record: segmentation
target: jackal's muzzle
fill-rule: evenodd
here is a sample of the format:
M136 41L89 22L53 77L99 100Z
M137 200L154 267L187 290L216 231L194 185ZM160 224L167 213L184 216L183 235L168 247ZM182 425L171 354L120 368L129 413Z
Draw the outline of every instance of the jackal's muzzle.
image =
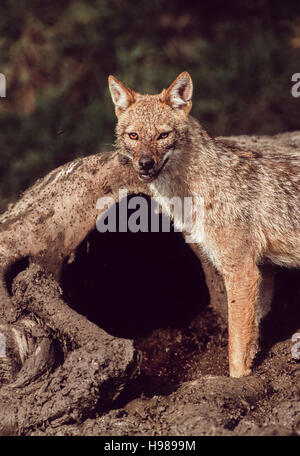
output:
M150 155L142 155L139 160L137 166L138 164L138 174L140 179L143 180L147 181L151 181L157 178L157 177L169 159L167 157L163 162L161 166L159 166L160 164L155 162L154 158Z

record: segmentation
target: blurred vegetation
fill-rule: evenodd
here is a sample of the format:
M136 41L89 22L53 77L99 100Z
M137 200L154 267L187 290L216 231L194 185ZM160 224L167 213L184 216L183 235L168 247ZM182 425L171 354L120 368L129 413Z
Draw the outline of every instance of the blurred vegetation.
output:
M137 91L155 93L168 86L181 71L189 70L194 82L194 104L192 112L212 135L251 134L270 134L300 128L299 115L300 100L291 96L291 75L300 71L300 1L226 0L179 1L155 0L140 2L120 0L21 0L17 2L2 0L0 6L0 71L7 77L7 98L0 99L0 139L1 143L0 168L0 211L36 179L59 165L75 158L111 148L115 121L114 112L107 88L107 76L112 73Z

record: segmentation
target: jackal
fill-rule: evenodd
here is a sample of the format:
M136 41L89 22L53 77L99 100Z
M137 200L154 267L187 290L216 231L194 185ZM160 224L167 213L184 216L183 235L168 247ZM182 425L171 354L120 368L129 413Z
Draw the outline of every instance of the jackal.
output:
M172 211L166 201L174 197L203 198L205 214L201 227L195 226L194 238L204 254L215 266L223 277L227 293L229 342L229 368L231 377L240 377L250 374L253 360L259 348L259 321L268 310L272 296L272 273L265 276L262 272L271 263L288 267L300 267L300 149L283 154L241 149L228 142L211 138L198 122L190 115L193 86L191 78L187 72L182 72L169 88L156 95L142 95L128 88L113 76L109 76L109 86L117 117L116 142L119 152L130 159L140 179L148 184L150 192L168 215L172 217Z

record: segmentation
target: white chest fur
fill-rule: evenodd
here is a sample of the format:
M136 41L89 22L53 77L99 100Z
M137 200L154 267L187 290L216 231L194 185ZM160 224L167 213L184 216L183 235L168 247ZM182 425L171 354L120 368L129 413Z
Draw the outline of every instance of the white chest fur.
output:
M180 198L174 194L171 182L164 176L160 176L157 180L150 184L149 187L153 197L161 207L164 214L172 218L176 229L185 233L185 239L187 243L195 243L199 245L204 255L212 261L217 268L219 265L218 254L214 240L211 237L205 230L205 212L204 199L196 195ZM182 216L176 217L172 209L174 207L172 203L177 201L181 201L181 207L185 210L181 212Z
M171 182L167 180L165 176L161 176L155 182L150 184L149 188L154 198L161 208L163 213L168 216L173 220L175 228L180 231L185 231L194 239L189 242L200 242L202 235L203 220L201 220L202 212L202 206L201 202L195 206L195 198L191 196L185 196L181 197L176 195L173 190Z

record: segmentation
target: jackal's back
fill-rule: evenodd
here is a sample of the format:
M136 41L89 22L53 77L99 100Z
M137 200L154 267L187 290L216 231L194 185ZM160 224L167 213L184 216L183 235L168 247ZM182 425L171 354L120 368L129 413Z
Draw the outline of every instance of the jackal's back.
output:
M278 264L288 266L298 266L300 261L300 131L268 137L246 136L226 138L217 138L216 143L221 145L237 158L231 169L231 177L238 201L246 201L247 210L249 217L249 229L260 242L261 249L265 257Z

